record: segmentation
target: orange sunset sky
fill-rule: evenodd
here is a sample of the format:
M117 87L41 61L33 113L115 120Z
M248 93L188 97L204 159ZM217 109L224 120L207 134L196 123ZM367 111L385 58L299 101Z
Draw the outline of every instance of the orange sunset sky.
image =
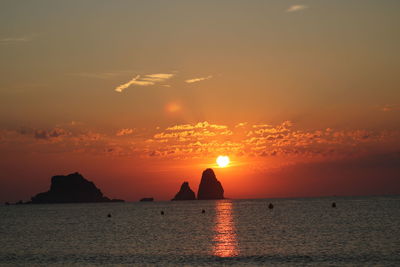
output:
M209 1L174 0L122 1L55 1L51 0L23 1L1 0L0 9L0 201L29 200L32 195L48 190L51 176L78 171L86 178L94 182L107 196L132 201L151 196L159 200L169 200L174 196L183 181L188 181L196 193L203 169L210 167L214 169L229 198L247 198L387 194L400 194L400 32L399 1L258 0L244 1L231 0ZM225 168L219 168L215 162L218 155L228 155L232 162Z

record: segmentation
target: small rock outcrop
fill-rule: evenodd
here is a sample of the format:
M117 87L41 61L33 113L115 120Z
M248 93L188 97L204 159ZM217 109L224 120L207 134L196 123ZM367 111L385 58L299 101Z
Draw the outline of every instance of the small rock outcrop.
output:
M221 184L217 179L213 170L209 168L204 171L203 170L201 181L199 187L197 198L200 200L219 199L224 199L224 190Z
M181 186L180 190L179 191L172 200L172 201L185 200L194 200L196 199L195 194L191 189L188 182L184 182Z
M138 201L143 202L150 202L154 201L154 198L152 197L144 197L146 198L142 198Z
M65 176L63 175L53 176L51 180L51 186L49 191L37 194L37 195L32 197L30 203L36 204L47 203L69 203L92 202L123 202L123 200L115 199L110 199L104 196L101 191L97 188L93 182L87 180L80 174L76 172Z

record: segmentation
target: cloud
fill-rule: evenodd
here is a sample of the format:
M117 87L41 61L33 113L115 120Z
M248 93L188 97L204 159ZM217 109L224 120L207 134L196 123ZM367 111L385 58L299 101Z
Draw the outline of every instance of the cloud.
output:
M249 123L246 122L242 122L237 124L236 123L235 128L244 127Z
M161 82L168 79L172 78L175 75L173 74L147 74L149 75L145 75L141 80L153 82Z
M138 75L129 81L116 87L114 90L118 92L121 92L132 85L143 86L149 86L154 85L157 83L162 82L171 78L175 75L173 74L168 74L160 73L158 74L149 74L142 76Z
M381 111L385 112L396 111L400 111L400 105L388 104L386 105L385 105L381 107L380 108Z
M48 135L47 131L43 130L36 130L34 134L34 137L37 139L48 139Z
M308 8L307 6L303 5L293 5L289 7L286 11L287 12L295 12L303 10Z
M147 81L139 81L140 75L138 75L126 83L122 84L115 88L115 91L120 92L121 92L127 88L132 85L136 85L143 86L153 85L154 83Z
M56 138L65 135L69 134L68 133L65 129L59 128L55 128L53 129L48 131L44 130L35 130L34 133L34 137L37 139L42 139L46 140L52 138ZM23 134L25 133L20 133Z
M331 129L331 128L315 130L298 129L290 120L277 124L251 124L244 122L232 126L213 124L205 121L196 123L173 125L157 132L146 143L146 151L158 151L151 155L173 158L199 158L216 154L226 154L239 156L267 158L286 157L296 161L316 161L331 158L352 157L369 153L373 151L391 147L399 140L400 132L387 132L366 130L362 129L346 130Z
M165 129L169 131L180 130L189 130L202 128L206 128L223 129L227 129L227 126L223 125L213 124L207 123L209 122L205 121L203 122L199 122L195 124L187 124L175 125L167 128Z
M268 128L272 127L272 125L266 124L256 124L251 127L256 128Z
M120 136L129 135L133 133L134 131L133 129L129 128L125 128L118 130L116 134L116 136Z
M194 83L210 79L214 76L208 75L210 76L204 77L195 78L191 79L185 80L186 83Z
M33 40L33 35L29 35L31 36L14 37L5 37L0 39L0 44L6 44L21 43L28 42L32 40Z
M11 151L20 150L40 151L88 153L105 153L120 156L136 156L145 158L150 156L174 159L205 159L219 155L228 155L246 160L263 161L277 161L273 164L289 164L299 162L324 161L334 159L357 157L373 153L392 151L400 151L399 141L400 137L400 130L385 130L357 129L349 130L328 128L324 129L301 129L299 125L294 125L290 120L275 124L260 122L255 124L248 122L242 122L230 125L217 124L205 121L184 124L174 124L163 127L151 128L117 128L111 133L98 132L95 128L84 125L74 126L74 123L47 129L20 127L13 130L0 128L0 147L4 152L7 148Z

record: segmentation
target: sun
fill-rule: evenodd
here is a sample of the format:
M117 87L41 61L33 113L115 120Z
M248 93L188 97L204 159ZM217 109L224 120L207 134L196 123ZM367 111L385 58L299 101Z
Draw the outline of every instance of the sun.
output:
M223 168L228 166L230 162L230 160L228 156L223 156L221 155L217 157L216 162L219 167Z

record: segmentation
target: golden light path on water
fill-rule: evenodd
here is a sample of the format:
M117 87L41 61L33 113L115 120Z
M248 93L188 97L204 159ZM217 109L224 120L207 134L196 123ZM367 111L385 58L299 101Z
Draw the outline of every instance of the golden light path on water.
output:
M233 205L231 201L218 201L216 205L216 213L215 222L214 235L213 242L214 240L213 255L221 257L233 257L239 254L238 244L236 230L233 217Z

